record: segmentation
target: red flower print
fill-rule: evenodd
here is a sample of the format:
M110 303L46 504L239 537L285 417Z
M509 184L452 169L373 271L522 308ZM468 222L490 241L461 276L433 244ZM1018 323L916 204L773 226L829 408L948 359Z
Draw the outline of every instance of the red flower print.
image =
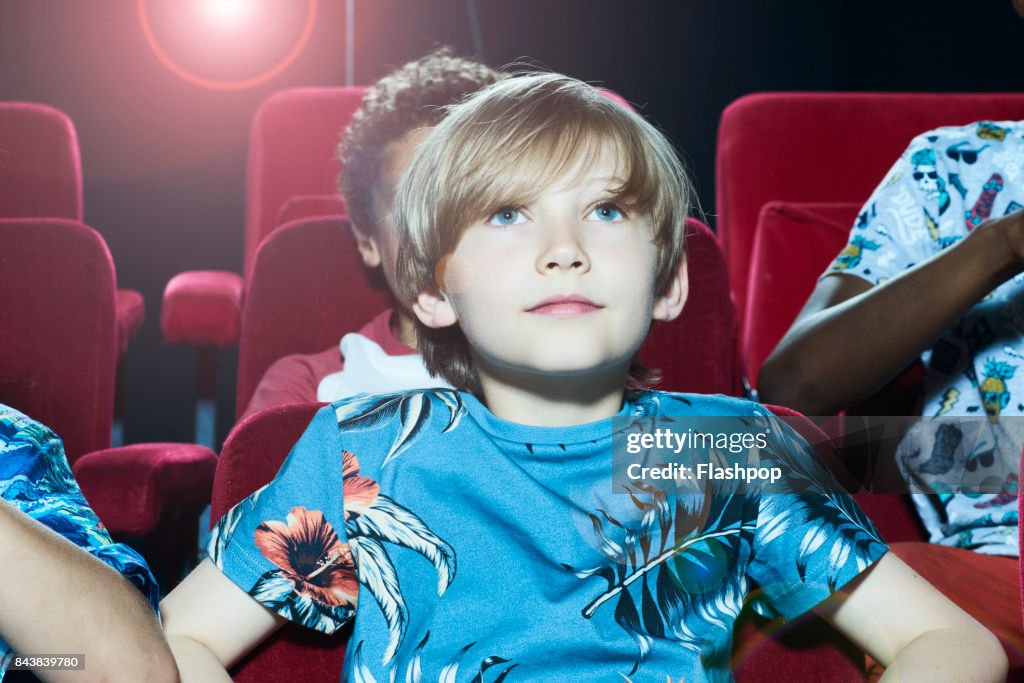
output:
M285 576L295 583L297 591L320 603L335 607L356 605L358 586L349 545L341 542L321 511L310 511L303 507L296 507L288 514L286 522L272 520L261 523L254 532L255 543L263 555L282 570Z
M346 520L353 514L361 514L368 508L372 506L379 496L379 485L374 479L359 476L359 464L356 455L348 451L343 451L343 493L344 507Z

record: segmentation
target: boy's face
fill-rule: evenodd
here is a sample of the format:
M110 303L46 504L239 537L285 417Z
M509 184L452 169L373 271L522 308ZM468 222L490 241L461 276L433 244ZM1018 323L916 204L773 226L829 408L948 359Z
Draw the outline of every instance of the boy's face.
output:
M428 127L411 131L385 147L381 165L381 178L372 196L372 215L379 217L376 226L353 226L358 248L365 265L369 268L381 267L390 290L397 293L395 277L398 245L393 216L393 201L396 188L418 147L432 129Z
M648 219L613 203L613 191L622 181L615 176L617 166L611 148L606 146L595 163L583 171L578 165L528 205L503 208L468 227L444 266L444 297L422 293L414 309L426 325L441 327L458 322L472 347L480 375L509 372L577 375L602 370L626 370L648 331L652 319L670 320L680 313L686 292L684 267L664 296L654 296L656 249Z

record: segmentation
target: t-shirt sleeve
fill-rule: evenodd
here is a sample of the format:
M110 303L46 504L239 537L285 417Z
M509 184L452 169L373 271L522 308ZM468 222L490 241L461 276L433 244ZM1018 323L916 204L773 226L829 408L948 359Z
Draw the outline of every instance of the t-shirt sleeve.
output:
M260 603L289 620L318 631L332 633L350 619L355 610L358 585L346 533L343 489L345 472L355 457L343 451L337 418L333 407L327 406L319 411L289 454L273 481L236 505L216 524L209 546L210 559L232 581Z
M791 619L814 607L881 558L888 549L871 522L829 472L819 465L806 441L781 419L763 415L765 428L770 430L767 447L761 453L763 464L781 467L782 479L772 484L765 483L758 497L753 547L747 574L752 581L751 592L754 609L765 617Z
M72 474L61 440L49 428L14 410L0 404L0 496L31 518L67 539L125 576L146 598L155 611L159 607L159 587L145 560L133 549L125 544L115 543L87 502Z
M242 419L268 408L297 403L318 403L317 389L320 382L326 375L340 371L342 367L340 352L336 345L331 348L316 354L294 354L278 359L267 369L256 388L244 413Z
M835 274L855 275L876 285L899 274L932 256L951 243L939 225L949 220L957 212L952 205L962 203L961 198L947 183L949 176L945 155L939 152L939 145L932 143L937 135L925 134L917 137L895 163L865 205L853 225L848 243L826 270L824 276Z

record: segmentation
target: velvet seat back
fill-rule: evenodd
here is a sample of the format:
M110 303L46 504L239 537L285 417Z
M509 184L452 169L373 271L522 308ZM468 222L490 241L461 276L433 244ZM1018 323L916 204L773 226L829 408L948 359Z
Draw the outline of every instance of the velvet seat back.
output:
M725 109L720 119L716 166L716 190L717 230L725 249L732 291L741 317L745 314L748 298L748 284L755 226L763 205L772 200L795 202L864 202L914 136L940 126L967 124L979 120L1024 120L1024 94L991 93L983 94L854 93L777 92L752 94L739 98ZM800 259L800 246L797 242L785 258Z
M671 323L656 323L640 352L641 361L662 371L662 380L658 388L670 391L740 395L742 390L738 352L738 326L733 302L730 294L725 258L717 237L706 225L695 219L688 219L686 231L687 266L689 281L689 294L681 315Z
M336 148L353 113L361 103L365 88L359 87L315 87L286 89L271 95L260 106L251 125L247 177L247 200L243 273L248 274L252 268L260 242L278 226L285 204L297 197L320 196L337 196L337 181L340 165L336 158Z
M264 373L277 358L294 353L315 353L337 344L344 333L356 331L389 304L386 285L370 278L360 259L346 219L341 216L321 216L296 220L278 229L265 239L258 252L249 279L246 303L243 309L236 402L238 416L243 412Z
M76 132L71 120L65 113L47 105L23 102L0 102L0 218L36 217L55 217L82 221L82 173Z
M95 230L77 221L51 218L0 219L0 342L0 402L8 404L49 426L63 438L68 458L72 463L82 454L110 446L115 378L116 346L115 275L112 259L104 241Z

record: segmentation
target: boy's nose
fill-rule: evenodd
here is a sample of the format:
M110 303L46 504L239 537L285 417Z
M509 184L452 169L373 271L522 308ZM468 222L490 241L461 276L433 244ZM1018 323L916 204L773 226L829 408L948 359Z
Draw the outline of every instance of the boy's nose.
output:
M563 227L549 232L547 241L538 260L538 269L542 272L558 269L588 271L590 266L589 259L576 231L576 229Z

